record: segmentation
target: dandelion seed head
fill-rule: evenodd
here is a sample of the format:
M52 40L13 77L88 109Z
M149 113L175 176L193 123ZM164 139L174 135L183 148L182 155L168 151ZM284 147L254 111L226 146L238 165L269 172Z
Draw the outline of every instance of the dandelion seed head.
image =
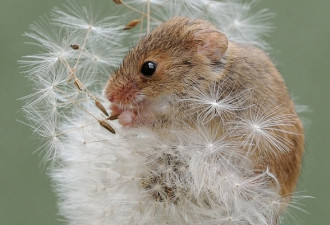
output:
M256 124L252 124L252 129L258 132L262 131L261 130L261 129L260 125Z
M275 15L266 9L254 12L252 16L251 13L254 9L254 5L256 1L245 2L241 1L211 1L209 9L211 15L208 19L218 24L219 29L223 31L231 40L241 43L249 43L265 49L269 48L269 46L264 40L263 42L263 37L267 36L273 29L272 25L269 21Z

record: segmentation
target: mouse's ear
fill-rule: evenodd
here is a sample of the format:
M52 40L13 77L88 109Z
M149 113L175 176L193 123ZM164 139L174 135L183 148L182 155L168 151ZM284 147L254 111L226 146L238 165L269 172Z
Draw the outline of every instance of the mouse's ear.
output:
M216 30L201 29L201 30L196 31L194 34L194 38L195 46L197 50L197 53L205 56L212 61L218 61L222 58L226 51L228 47L228 40L225 34L221 33L220 31Z

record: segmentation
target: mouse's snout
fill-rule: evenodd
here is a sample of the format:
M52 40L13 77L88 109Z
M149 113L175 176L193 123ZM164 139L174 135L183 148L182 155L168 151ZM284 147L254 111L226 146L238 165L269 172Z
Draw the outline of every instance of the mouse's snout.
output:
M108 100L113 103L115 100L114 94L113 93L112 88L110 84L109 83L106 87L105 91L105 95Z
M110 102L119 104L123 104L123 105L135 103L137 99L137 97L140 91L139 90L136 84L127 84L121 85L109 84L106 90L106 96Z

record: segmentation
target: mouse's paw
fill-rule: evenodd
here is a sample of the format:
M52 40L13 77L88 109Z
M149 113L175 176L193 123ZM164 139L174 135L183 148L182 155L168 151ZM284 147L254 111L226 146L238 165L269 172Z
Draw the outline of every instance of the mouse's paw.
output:
M119 123L124 126L127 127L132 127L134 124L134 122L136 118L136 114L133 112L129 111L125 111L121 113L118 117Z

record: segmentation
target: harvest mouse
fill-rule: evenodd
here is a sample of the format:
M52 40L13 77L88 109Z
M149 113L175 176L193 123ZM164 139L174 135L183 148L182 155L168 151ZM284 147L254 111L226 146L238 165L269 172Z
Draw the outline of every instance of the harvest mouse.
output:
M143 126L155 129L161 129L172 126L174 121L181 121L188 124L192 118L199 119L200 112L198 106L192 113L189 104L184 101L176 101L180 99L190 99L200 90L204 90L211 85L219 86L218 101L232 94L231 104L241 106L235 108L223 118L209 118L208 122L219 124L225 128L232 126L236 127L236 134L232 135L239 140L244 136L244 130L243 123L245 118L258 115L263 119L272 118L290 118L281 120L278 125L275 120L267 134L276 139L259 145L250 156L254 163L255 169L266 170L267 167L276 177L280 185L280 195L290 197L295 188L300 171L304 144L303 126L295 110L294 105L289 96L287 89L281 76L267 55L258 48L229 41L226 35L218 30L215 26L204 20L178 17L165 22L141 39L134 49L130 51L119 68L109 79L104 92L111 103L112 115L119 115L119 122L125 127L136 127ZM278 152L274 155L271 148ZM277 140L283 141L283 147ZM272 147L271 143L280 145ZM242 101L242 96L247 98ZM256 124L255 128L260 129Z

